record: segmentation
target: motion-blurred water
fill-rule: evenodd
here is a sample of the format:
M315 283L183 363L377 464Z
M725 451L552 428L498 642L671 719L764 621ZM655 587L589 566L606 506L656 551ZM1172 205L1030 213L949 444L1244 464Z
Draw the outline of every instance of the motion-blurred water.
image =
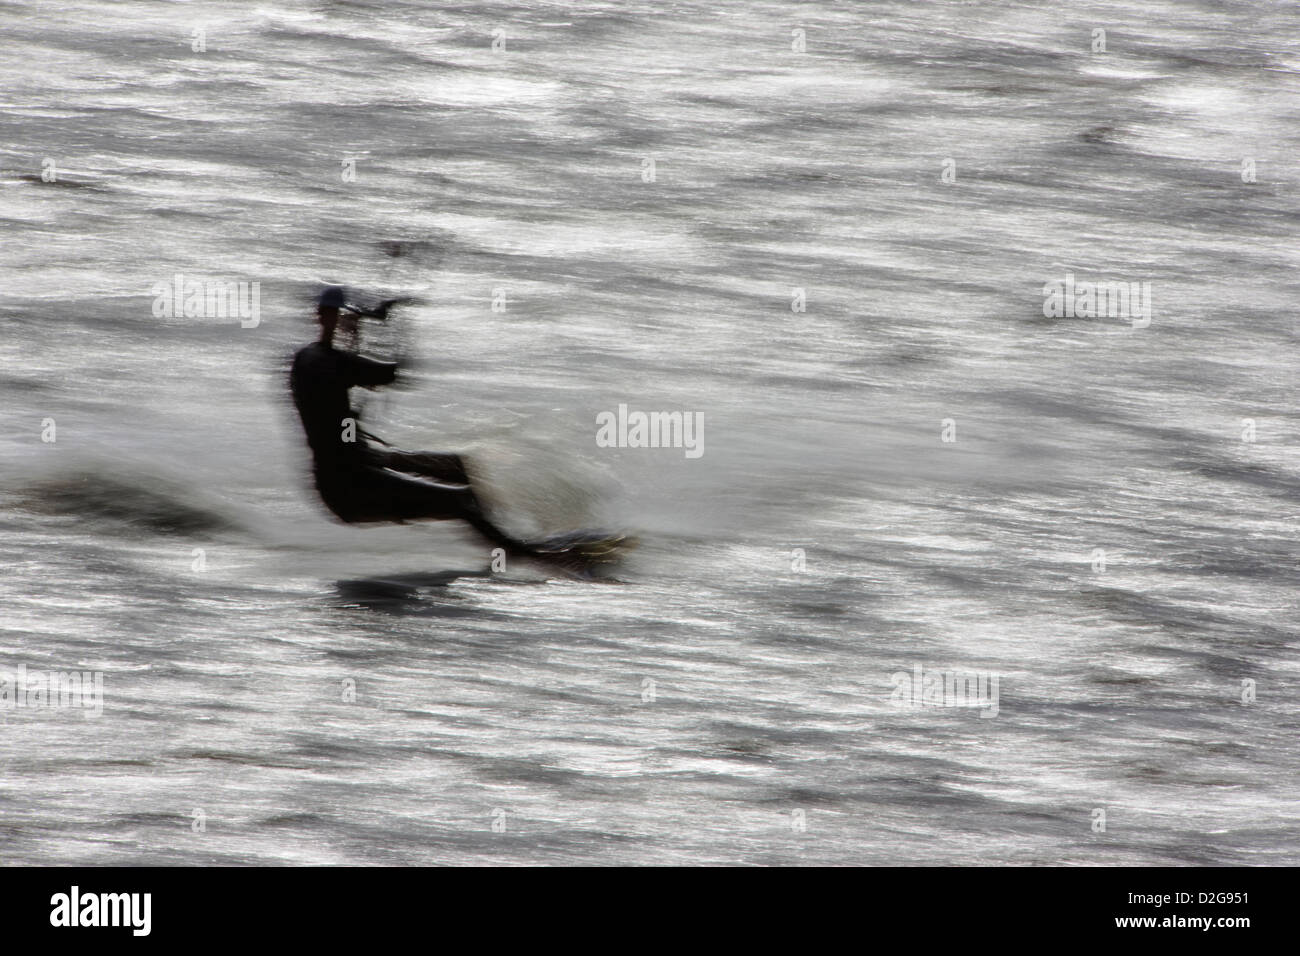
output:
M103 716L40 706L0 710L0 859L7 863L884 863L1297 864L1297 507L1300 425L1296 410L1300 10L1294 2L490 2L0 3L0 200L2 669L104 672ZM455 524L355 529L332 523L305 483L307 454L285 395L284 360L312 336L311 297L324 281L422 297L372 343L412 361L400 390L366 397L368 426L400 446L469 450L509 521L550 531L589 521L638 528L643 541L614 584L584 584L520 566L490 575L486 548ZM703 413L705 451L597 448L596 414L618 407ZM154 316L152 287L176 276L260 283L261 322ZM1065 278L1152 283L1153 320L1044 318L1043 284ZM999 708L897 706L893 674L917 667L997 676Z

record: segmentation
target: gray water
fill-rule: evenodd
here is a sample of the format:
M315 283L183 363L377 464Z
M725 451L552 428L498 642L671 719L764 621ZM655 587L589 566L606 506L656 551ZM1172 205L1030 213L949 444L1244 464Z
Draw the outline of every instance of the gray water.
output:
M101 672L103 715L53 705L0 709L0 861L11 864L1298 864L1297 392L1300 7L1277 2L809 2L137 3L0 3L0 461L0 670ZM420 297L369 346L409 361L400 389L365 397L368 427L401 446L465 450L504 520L530 533L596 524L634 529L642 541L611 582L590 583L517 563L492 573L486 546L455 523L353 528L332 522L308 487L306 450L285 395L286 356L313 337L311 298L323 282ZM176 276L260 283L260 320L154 316L152 287ZM597 447L596 415L619 407L703 414L703 450ZM1044 283L1080 280L1151 283L1151 318L1045 318ZM997 705L900 707L894 688L917 667L997 678Z

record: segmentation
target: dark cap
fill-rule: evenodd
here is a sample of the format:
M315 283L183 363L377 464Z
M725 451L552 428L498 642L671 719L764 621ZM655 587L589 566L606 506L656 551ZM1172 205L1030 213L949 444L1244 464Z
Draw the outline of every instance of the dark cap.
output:
M345 295L343 287L335 286L331 286L324 289L321 293L318 300L318 306L328 308L342 308L345 300Z

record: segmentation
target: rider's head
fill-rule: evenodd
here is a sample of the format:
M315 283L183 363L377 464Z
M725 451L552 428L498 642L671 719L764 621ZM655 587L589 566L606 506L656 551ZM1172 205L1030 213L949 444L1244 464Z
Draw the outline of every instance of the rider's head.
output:
M345 299L344 288L336 286L326 287L318 299L317 316L322 328L322 341L330 342L338 325L342 323L346 333L355 331L356 317L350 313L340 315Z

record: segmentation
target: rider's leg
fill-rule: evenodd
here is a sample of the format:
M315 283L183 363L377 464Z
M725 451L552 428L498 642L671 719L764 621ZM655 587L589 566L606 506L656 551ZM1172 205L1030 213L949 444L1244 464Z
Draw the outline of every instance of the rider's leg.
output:
M491 541L519 554L529 550L524 544L505 535L488 520L486 510L474 492L462 456L452 453L424 452L407 452L395 449L371 449L371 464L402 472L408 474L430 479L439 484L452 483L465 486L466 496L462 503L463 512L460 516Z
M478 498L468 484L445 484L384 470L377 470L372 474L367 495L377 502L390 516L387 520L433 520L455 518L466 521L488 540L514 554L531 553L531 548L523 542L511 537L489 521Z
M453 453L423 452L408 452L395 449L389 450L372 450L372 460L379 466L431 479L440 483L469 484L470 480L461 456Z

